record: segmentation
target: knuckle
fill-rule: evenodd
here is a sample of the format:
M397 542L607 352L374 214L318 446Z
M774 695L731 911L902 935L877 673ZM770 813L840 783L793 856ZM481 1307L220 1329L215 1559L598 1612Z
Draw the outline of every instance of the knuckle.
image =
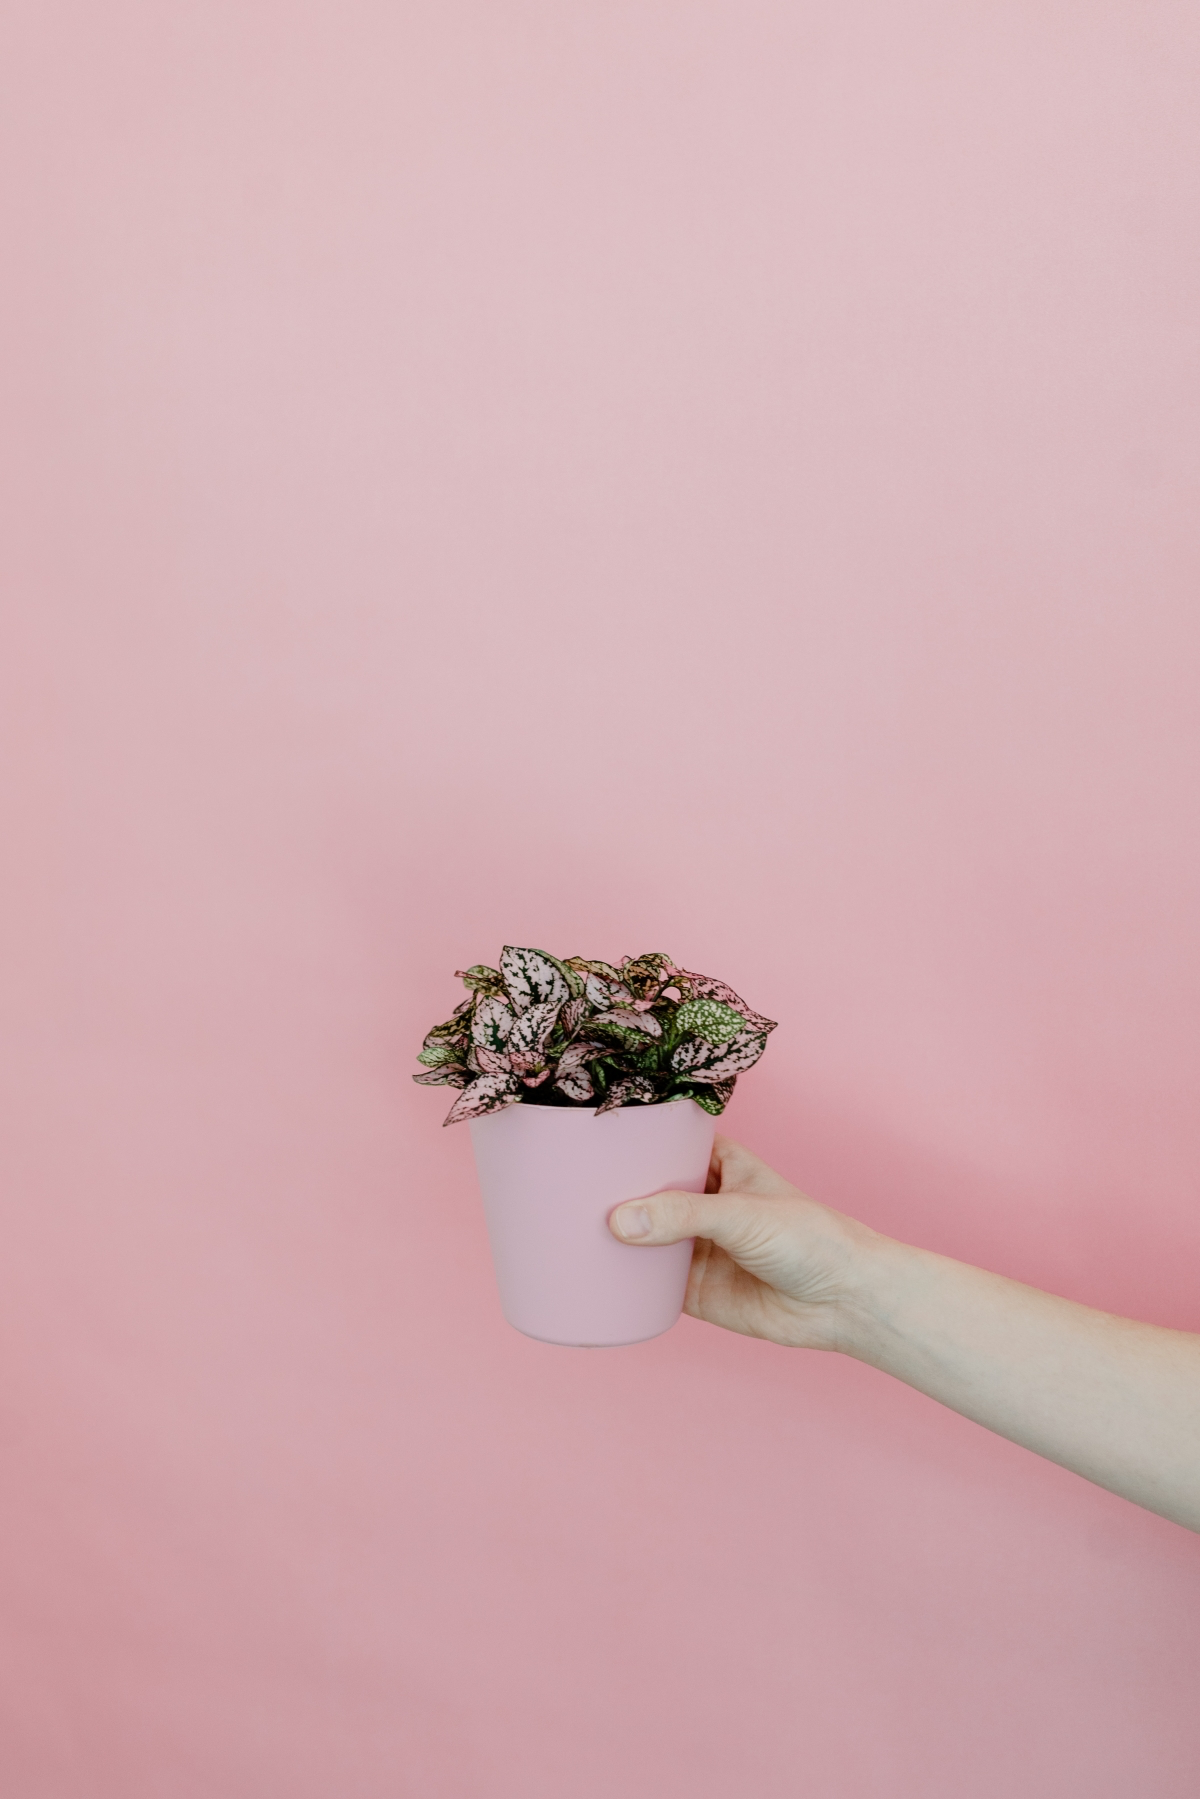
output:
M692 1195L672 1190L668 1190L655 1195L651 1203L653 1220L657 1231L689 1234L692 1228Z

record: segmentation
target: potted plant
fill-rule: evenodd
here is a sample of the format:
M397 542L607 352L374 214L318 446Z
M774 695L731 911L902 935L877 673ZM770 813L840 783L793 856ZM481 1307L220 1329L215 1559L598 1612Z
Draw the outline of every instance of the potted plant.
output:
M557 1344L596 1346L639 1342L669 1329L682 1311L692 1244L640 1249L615 1241L607 1227L608 1214L622 1201L667 1188L704 1190L716 1117L724 1110L738 1075L757 1061L774 1026L722 982L678 968L661 952L624 959L617 965L508 946L497 969L479 964L459 973L469 992L448 1021L428 1032L415 1081L460 1089L444 1123L469 1120L503 1311L509 1322L527 1335Z

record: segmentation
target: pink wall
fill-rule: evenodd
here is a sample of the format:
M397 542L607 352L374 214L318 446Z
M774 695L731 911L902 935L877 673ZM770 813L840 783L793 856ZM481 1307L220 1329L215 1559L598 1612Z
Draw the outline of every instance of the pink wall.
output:
M690 1322L641 1349L583 1356L523 1341L499 1320L464 1132L440 1133L443 1099L409 1084L416 1039L456 998L452 970L513 940L605 956L656 947L729 979L783 1024L732 1108L732 1127L816 1194L892 1231L1114 1309L1200 1329L1199 850L1200 22L1191 5L859 0L287 0L11 0L2 21L4 416L10 519L3 533L4 1253L0 1261L2 1792L19 1799L1065 1799L1186 1799L1200 1781L1200 1543L856 1366L720 1336Z

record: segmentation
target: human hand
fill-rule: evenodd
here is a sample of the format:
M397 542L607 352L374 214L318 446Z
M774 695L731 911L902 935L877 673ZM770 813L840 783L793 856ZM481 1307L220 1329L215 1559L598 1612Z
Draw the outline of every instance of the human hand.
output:
M788 1346L850 1350L859 1276L872 1245L881 1241L867 1228L807 1198L751 1152L723 1136L716 1137L705 1195L668 1190L615 1208L609 1227L620 1241L636 1246L657 1246L696 1238L684 1309L692 1316L731 1330Z
M695 1318L787 1346L840 1350L883 1370L977 1422L1192 1530L1200 1531L1200 1335L1121 1319L886 1237L806 1198L747 1149L718 1136L704 1195L670 1190L623 1203L609 1216L612 1233L625 1244L653 1246L696 1238L684 1309Z

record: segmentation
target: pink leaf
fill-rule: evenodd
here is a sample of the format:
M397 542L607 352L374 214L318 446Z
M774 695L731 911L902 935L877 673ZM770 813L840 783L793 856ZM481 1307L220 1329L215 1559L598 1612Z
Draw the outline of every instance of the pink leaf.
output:
M560 1062L559 1075L554 1085L569 1098L582 1103L594 1096L594 1087L590 1074L586 1068L582 1066L564 1073Z
M713 1046L699 1039L688 1039L677 1047L672 1056L672 1069L685 1078L706 1084L717 1084L733 1077L752 1066L761 1056L766 1045L766 1034L744 1029L722 1046Z
M540 951L506 946L501 954L500 965L506 987L515 1011L520 1014L533 1007L552 1002L560 1007L570 995L567 983L553 960Z
M593 971L586 978L586 995L592 1006L600 1010L606 1010L615 1003L632 1003L633 995L629 987L619 980L610 980Z
M523 1011L514 1024L507 1043L510 1064L519 1074L535 1073L544 1064L546 1044L553 1029L560 1009L561 1001L548 1001Z
M489 996L479 1000L475 1006L471 1029L472 1040L477 1046L484 1047L496 1052L502 1052L511 1034L514 1023L513 1013L505 1001L495 996Z
M565 1035L571 1038L586 1016L589 1010L586 996L581 995L568 1001L563 1008L560 1021Z
M656 1091L652 1082L643 1076L633 1076L619 1082L611 1091L597 1110L597 1116L609 1112L629 1103L650 1103L656 1098Z
M512 1075L485 1074L475 1080L463 1090L444 1121L446 1125L501 1109L519 1100L521 1088Z
M589 973L586 980L586 996L592 1006L598 1010L606 1010L610 1003L609 985L594 973Z
M472 1052L482 1073L507 1075L512 1071L507 1056L483 1045L475 1045Z

